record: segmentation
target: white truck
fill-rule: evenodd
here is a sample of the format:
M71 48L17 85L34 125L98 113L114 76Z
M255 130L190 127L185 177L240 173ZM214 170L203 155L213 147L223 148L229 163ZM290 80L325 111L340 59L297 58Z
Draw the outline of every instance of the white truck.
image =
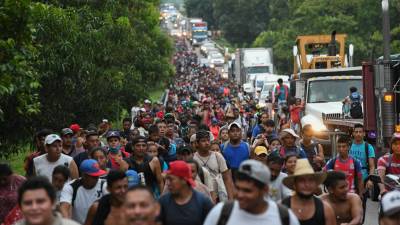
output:
M301 124L310 124L320 142L327 144L330 142L328 138L329 137L328 130L323 121L324 118L342 118L342 107L344 98L349 95L349 87L357 87L358 92L362 94L363 89L362 84L361 67L348 67L346 68L318 69L303 71L302 78L291 82L291 96L302 99L305 104L304 115L301 119Z
M255 88L254 84L254 80L258 77L267 76L274 73L274 69L272 57L272 48L244 48L237 50L235 55L234 70L234 76L238 84L243 85L244 91L247 92L254 92Z

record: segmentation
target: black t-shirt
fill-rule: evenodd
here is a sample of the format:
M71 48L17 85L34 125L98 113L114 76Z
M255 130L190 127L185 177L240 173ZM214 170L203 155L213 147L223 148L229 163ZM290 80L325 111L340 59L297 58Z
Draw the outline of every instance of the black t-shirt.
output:
M189 202L183 205L178 205L172 197L171 193L168 193L162 196L159 200L161 206L161 210L160 219L163 225L202 225L208 213L212 209L213 205L209 198L208 198L201 193L193 190L193 194Z

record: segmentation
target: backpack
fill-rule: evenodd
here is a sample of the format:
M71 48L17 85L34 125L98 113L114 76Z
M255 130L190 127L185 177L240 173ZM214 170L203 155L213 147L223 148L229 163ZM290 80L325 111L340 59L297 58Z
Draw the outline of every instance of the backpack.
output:
M354 119L358 119L363 118L363 115L361 103L360 101L352 101L350 108L350 116Z
M74 181L70 184L72 186L73 190L72 199L71 203L72 207L74 206L74 202L77 196L77 192L79 187L82 186L82 178L80 178ZM102 194L103 192L103 187L105 182L106 184L106 180L102 179L101 180L100 187L100 191L98 191L98 195Z
M220 216L218 220L217 225L226 225L232 212L234 204L234 201L227 201L229 202L225 202L222 208ZM282 225L289 225L290 223L289 212L287 207L281 204L277 203L280 218L281 222Z

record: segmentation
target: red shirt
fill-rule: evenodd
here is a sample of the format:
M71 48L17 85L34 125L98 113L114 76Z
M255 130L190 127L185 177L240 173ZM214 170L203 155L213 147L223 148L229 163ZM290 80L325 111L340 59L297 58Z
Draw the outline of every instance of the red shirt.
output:
M18 201L18 190L24 181L26 180L25 177L15 174L14 174L10 176L10 183L6 186L0 186L0 200L1 204L0 211L0 221L3 221L4 219L13 208L17 205Z
M380 170L385 170L386 172L386 173L400 176L400 159L396 159L392 154L391 158L390 156L391 160L389 160L389 154L387 154L379 158L377 165L377 169Z
M290 113L291 121L294 123L300 123L300 113L302 110L302 106L300 105L294 105L290 107L291 109L290 108Z
M356 188L354 184L355 184L354 180L356 172L358 178L362 177L361 168L362 168L361 164L357 159L352 159L354 158L350 157L345 161L340 160L342 159L336 158L329 160L324 169L325 171L330 170L341 171L346 174L347 181L349 185L349 191L353 193L355 193ZM356 160L356 162L352 161ZM334 164L334 169L333 167Z

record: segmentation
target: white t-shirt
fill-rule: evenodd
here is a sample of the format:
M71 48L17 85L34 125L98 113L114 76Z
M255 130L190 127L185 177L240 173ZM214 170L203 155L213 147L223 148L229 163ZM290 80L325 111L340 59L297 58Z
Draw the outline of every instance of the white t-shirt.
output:
M293 192L282 183L282 182L285 177L287 177L287 174L282 172L281 172L277 178L273 181L270 182L269 187L269 196L272 200L276 202L280 201L285 198L291 195L292 193Z
M67 155L61 153L60 158L55 162L49 162L47 159L47 152L46 154L36 157L33 159L35 170L36 175L39 176L44 176L48 178L51 183L52 179L52 174L55 167L59 165L63 165L69 168L70 164L73 159L73 158Z
M237 201L234 202L234 206L231 213L226 225L260 225L269 224L278 225L282 225L280 218L278 207L276 203L268 199L268 207L267 211L261 214L257 215L251 214L239 208L239 205ZM222 209L224 203L219 203L212 209L205 220L204 225L217 225ZM299 225L299 221L289 208L289 215L290 225Z
M107 184L105 180L99 179L97 183L94 188L90 189L86 189L82 186L78 187L76 197L72 209L72 219L82 224L85 222L88 211L91 205L97 200L108 193L107 190ZM61 193L60 203L66 202L72 205L73 189L71 185L75 180L74 180L69 183L65 185ZM102 189L101 187L102 184Z

